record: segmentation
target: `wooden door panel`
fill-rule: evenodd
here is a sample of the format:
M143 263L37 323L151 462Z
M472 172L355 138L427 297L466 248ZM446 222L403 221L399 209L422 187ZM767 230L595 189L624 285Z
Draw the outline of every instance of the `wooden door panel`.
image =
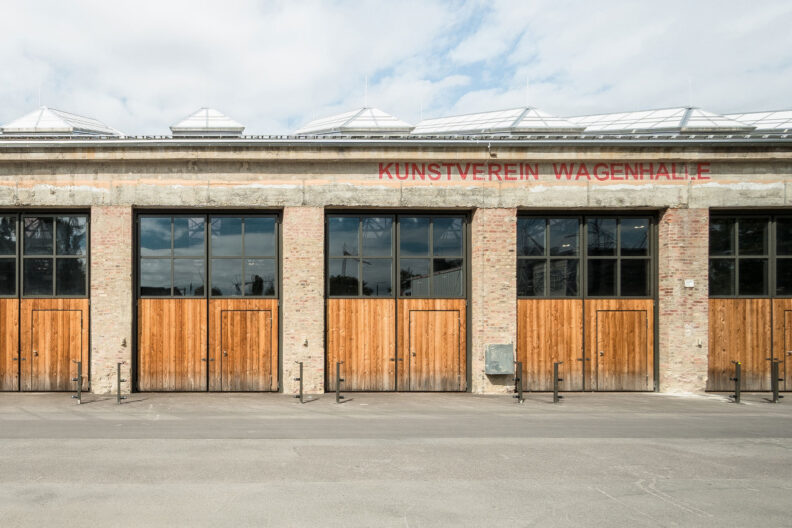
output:
M138 386L140 391L202 391L207 389L207 303L205 299L138 299Z
M585 301L585 316L586 350L591 360L585 362L586 386L599 391L648 391L654 388L654 301L650 299L592 299Z
M334 391L336 387L336 363L342 360L342 390L347 391L391 391L396 389L396 369L404 366L404 360L396 364L396 317L395 299L327 299L327 337L326 386L328 391Z
M399 390L417 391L463 391L466 387L466 346L465 301L456 299L399 299L399 356L403 358L400 368L398 386Z
M19 390L20 384L19 375L20 371L19 350L19 299L0 299L0 391L14 391Z
M89 390L89 324L88 317L89 299L22 299L20 312L21 330L20 335L21 389L31 391L70 391L76 389L76 384L71 380L77 376L77 361L82 361L82 389Z
M707 391L733 391L734 383L730 380L734 375L734 366L732 361L740 361L742 365L742 390L751 391L759 391L770 390L770 365L767 359L772 354L771 333L771 299L709 299L709 342Z
M278 307L276 299L212 299L209 304L210 315L209 350L209 390L220 391L278 391Z
M792 299L774 299L773 304L773 357L780 360L779 372L784 381L779 383L782 390L788 391L792 389Z
M524 389L534 391L553 391L553 364L557 361L564 362L559 367L559 376L564 380L561 385L563 390L583 390L584 353L583 348L583 301L576 299L518 299L517 351L517 360L522 362Z

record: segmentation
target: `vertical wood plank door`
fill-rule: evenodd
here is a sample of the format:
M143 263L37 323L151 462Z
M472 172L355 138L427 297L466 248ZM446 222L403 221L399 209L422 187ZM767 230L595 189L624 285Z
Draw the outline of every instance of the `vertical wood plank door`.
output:
M396 389L396 369L404 366L405 362L400 360L397 367L396 346L396 311L394 299L327 299L327 325L326 386L328 391L334 391L336 387L336 362L344 362L341 367L342 387L343 391L392 391Z
M553 363L559 361L564 363L559 366L559 377L563 378L562 389L569 391L583 391L584 354L583 345L583 301L578 299L518 299L517 349L517 360L522 362L524 389L534 391L553 391Z
M214 299L210 301L209 363L209 389L215 391L278 391L278 306L276 299Z
M16 391L20 389L19 378L20 371L19 338L19 299L0 299L0 391Z
M788 391L792 390L792 352L792 299L774 299L773 304L773 358L780 360L779 371L780 377L785 380L779 384L781 389Z
M138 299L138 388L142 391L207 391L207 301L203 299Z
M82 361L82 389L87 390L89 386L89 330L88 317L89 303L88 299L23 299L21 306L21 323L20 361L22 362L21 389L29 391L73 391L77 385L72 379L77 377L77 361Z
M654 301L650 299L598 299L586 301L586 320L587 348L593 365L586 366L591 369L592 389L600 391L648 391L654 388L654 339L653 316Z
M399 356L403 358L407 368L401 368L397 389L408 391L464 391L466 387L466 304L464 299L399 299Z
M768 359L772 354L771 331L771 299L709 299L709 342L707 391L732 391L735 383L730 380L734 375L735 369L732 361L740 361L742 376L741 389L748 391L761 391L770 390L770 367Z

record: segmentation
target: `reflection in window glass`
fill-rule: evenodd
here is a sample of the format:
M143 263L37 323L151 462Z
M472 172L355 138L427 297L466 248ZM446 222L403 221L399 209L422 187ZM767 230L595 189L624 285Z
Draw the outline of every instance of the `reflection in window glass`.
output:
M171 259L144 259L140 260L140 293L144 296L171 296Z
M201 259L174 259L173 264L173 296L185 296L192 297L205 295L205 278L204 261Z
M368 296L379 297L392 295L392 267L390 259L372 259L368 260L364 259L362 262L362 296Z
M139 222L140 228L140 250L141 256L170 256L171 252L171 218L160 218L142 217Z
M517 281L518 296L543 296L545 287L545 260L518 259Z
M211 219L211 256L242 256L242 219L237 217L216 217Z
M239 296L243 295L242 264L242 259L212 259L211 264L211 296Z
M275 257L276 252L275 244L276 228L276 219L272 217L246 217L244 220L245 240L245 256Z
M24 220L24 254L29 255L53 255L53 218L49 217L26 217Z
M399 221L399 229L400 251L400 256L429 256L429 233L430 219L426 217L402 217Z
M776 225L776 242L777 240L776 249L777 255L792 256L792 219L788 218L778 219Z
M767 259L740 259L738 273L738 295L767 295L768 288L767 271Z
M444 217L442 218L434 218L433 223L433 256L462 256L463 246L463 222L462 218Z
M15 295L16 293L16 259L2 258L0 261L0 295L4 296Z
M554 259L550 261L550 271L549 294L552 297L578 296L578 260L574 259Z
M425 297L429 296L430 290L430 278L429 273L430 259L400 259L400 295L407 297Z
M549 247L551 256L570 256L577 255L578 251L579 225L578 219L549 219Z
M711 296L726 295L734 295L735 265L735 261L731 259L711 259L709 266L709 293Z
M591 218L587 220L587 246L588 256L616 256L617 222L616 218Z
M450 259L434 258L433 265L432 296L438 298L453 297L457 297L461 296L464 290L463 284L464 279L462 267L463 263L463 259Z
M184 217L175 217L173 222L174 236L174 256L200 256L204 254L205 226L205 221L203 217L186 218Z
M53 293L53 271L52 267L53 259L49 258L26 258L24 262L23 274L24 278L23 283L23 294L27 296L36 295L42 295L51 296Z
M649 295L649 261L642 259L625 259L621 261L621 271L620 275L621 283L621 287L620 296L645 296Z
M792 296L792 259L780 259L777 261L776 284L777 282L776 291L776 295Z
M767 219L757 219L741 218L738 224L738 241L739 253L741 256L748 255L765 255L768 253L767 248L767 232L768 224Z
M715 218L711 218L710 223L709 251L711 256L731 256L735 254L734 245L734 221L731 219Z
M330 217L328 220L328 246L330 256L354 256L358 255L359 219L356 217Z
M593 296L612 296L616 295L616 259L597 259L588 261L588 295Z
M359 286L358 259L342 259L334 258L329 261L329 295L354 296L359 295Z
M275 295L275 259L245 259L245 296L271 296Z
M372 257L379 256L390 256L392 249L392 227L393 219L388 217L365 217L361 219L362 227L362 242L363 246L362 251L363 256L368 256Z
M518 256L543 256L545 253L545 229L546 223L545 219L527 218L518 218L517 238L518 238L517 246Z
M620 223L620 234L621 256L648 256L649 219L643 218L623 218Z
M56 218L56 243L57 255L85 255L87 251L87 217L66 216Z
M86 294L86 259L82 258L58 258L56 261L56 295L69 296L78 296Z
M0 217L0 255L16 255L16 221L15 217Z

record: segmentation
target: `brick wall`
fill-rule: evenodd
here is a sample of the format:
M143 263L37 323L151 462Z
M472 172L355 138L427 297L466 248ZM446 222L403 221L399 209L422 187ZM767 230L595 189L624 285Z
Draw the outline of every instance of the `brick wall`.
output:
M691 392L702 391L706 388L708 352L708 270L709 211L704 208L691 209L668 209L661 218L659 225L659 360L660 390L664 392ZM684 286L685 279L693 279L694 285L691 289Z
M478 393L501 393L510 391L513 387L513 376L485 376L485 350L488 344L515 344L517 308L516 295L516 209L477 209L473 216L472 227L471 280L472 286L471 297L472 319L471 323L472 353L472 391Z
M97 395L116 391L116 364L123 361L121 377L129 381L122 384L122 392L130 393L130 370L132 355L132 217L132 208L122 206L93 206L91 212L90 249L91 253L90 288L91 305L90 314L91 338L91 391Z
M299 367L295 362L304 361L304 389L306 393L320 393L324 391L324 210L318 207L286 207L283 212L282 239L282 277L283 376L284 382L283 389L285 393L297 393L299 384L293 379L298 376Z

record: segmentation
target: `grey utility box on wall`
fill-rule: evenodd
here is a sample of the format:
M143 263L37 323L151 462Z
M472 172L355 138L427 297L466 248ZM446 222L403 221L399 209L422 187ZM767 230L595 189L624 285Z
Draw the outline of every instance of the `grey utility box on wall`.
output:
M505 375L514 374L514 357L512 344L493 344L487 346L485 352L485 373L488 375Z

